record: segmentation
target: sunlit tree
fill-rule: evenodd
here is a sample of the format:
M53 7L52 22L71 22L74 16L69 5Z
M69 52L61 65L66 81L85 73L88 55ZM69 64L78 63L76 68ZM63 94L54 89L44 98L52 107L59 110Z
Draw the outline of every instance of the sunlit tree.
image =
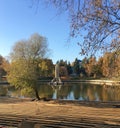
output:
M120 58L119 60L120 56L120 55L113 54L115 53L113 52L109 53L111 52L107 53L105 53L103 57L103 61L102 70L104 76L109 77L120 77Z
M90 56L92 57L88 58L86 64L84 64L84 67L86 72L88 76L92 76L96 77L97 71L97 67L96 58L94 56Z
M51 59L41 59L39 64L40 72L40 76L45 77L53 77L54 73L54 67L53 63Z
M34 34L27 40L23 40L16 42L14 46L13 47L12 51L10 55L11 60L11 64L10 69L8 73L8 82L16 87L21 89L24 88L32 88L34 91L37 99L40 99L38 92L37 85L38 87L38 82L37 82L40 75L40 71L39 64L41 59L45 58L48 52L48 48L47 41L45 37L41 36L38 34Z
M98 50L113 50L117 52L119 52L120 50L120 0L42 0L49 6L55 5L54 6L59 10L57 11L61 13L63 12L67 12L69 16L70 21L70 29L71 27L70 35L74 38L78 37L82 37L84 38L83 42L78 42L78 43L81 48L81 53L84 54L93 53L97 51ZM40 0L33 1L35 2L33 3L38 7L41 5Z
M97 76L102 77L103 77L103 73L102 69L103 63L103 57L100 57L97 62Z
M6 76L7 70L9 67L9 62L6 60L8 59L6 59L2 56L0 54L0 79L4 76Z

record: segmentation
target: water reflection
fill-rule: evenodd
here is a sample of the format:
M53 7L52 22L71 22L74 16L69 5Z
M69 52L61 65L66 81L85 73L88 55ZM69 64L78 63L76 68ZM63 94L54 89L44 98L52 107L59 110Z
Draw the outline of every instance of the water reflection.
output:
M105 88L102 86L98 85L94 85L88 84L81 83L77 84L67 84L60 86L53 86L45 84L40 84L39 87L39 93L40 97L44 97L54 99L72 100L89 101L120 101L120 88ZM32 91L27 91L24 93L21 92L21 90L9 89L9 92L11 92L10 96L17 96L22 97L20 96L29 97L35 97L34 92Z

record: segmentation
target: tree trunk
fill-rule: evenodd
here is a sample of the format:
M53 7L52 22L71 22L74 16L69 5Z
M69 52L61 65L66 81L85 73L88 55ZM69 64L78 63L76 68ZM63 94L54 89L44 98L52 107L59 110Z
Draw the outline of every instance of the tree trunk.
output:
M40 99L37 88L36 87L34 88L35 94L37 99L40 100Z

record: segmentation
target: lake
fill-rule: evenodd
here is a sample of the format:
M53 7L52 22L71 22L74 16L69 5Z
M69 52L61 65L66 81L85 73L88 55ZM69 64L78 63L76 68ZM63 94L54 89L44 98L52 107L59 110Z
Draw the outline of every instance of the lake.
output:
M104 86L99 85L95 85L84 83L74 83L70 84L66 83L64 85L58 86L52 86L44 83L39 85L39 93L40 97L46 97L52 99L72 100L87 101L120 101L120 88L112 87L105 88ZM5 87L1 89L0 88L0 93L1 95L1 91L5 93L7 92L7 95L10 95L12 97L19 97L23 98L26 97L30 97L35 98L34 92L31 90L30 89L28 90L22 89L24 90L16 90L13 88L9 88Z

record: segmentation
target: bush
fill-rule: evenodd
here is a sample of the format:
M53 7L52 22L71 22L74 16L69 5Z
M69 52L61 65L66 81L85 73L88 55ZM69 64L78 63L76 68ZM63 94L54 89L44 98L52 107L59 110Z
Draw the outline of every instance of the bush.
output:
M0 86L0 96L6 96L8 92L8 88L5 86Z

